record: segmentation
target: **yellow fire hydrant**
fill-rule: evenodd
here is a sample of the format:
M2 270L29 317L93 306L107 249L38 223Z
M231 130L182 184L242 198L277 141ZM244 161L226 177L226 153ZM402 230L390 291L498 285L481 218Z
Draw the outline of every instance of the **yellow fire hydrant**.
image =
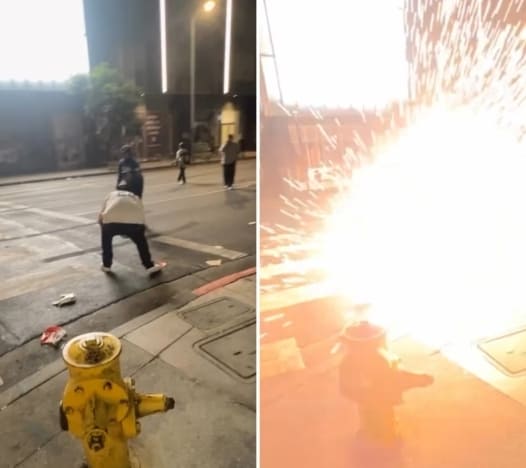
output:
M371 440L390 443L397 440L399 435L395 413L395 407L403 403L403 393L411 388L427 386L433 384L433 379L430 375L411 372L401 367L399 357L388 349L385 330L366 321L361 321L347 327L341 337L346 346L346 352L340 364L340 388L343 395L356 403L360 418L360 434Z
M139 418L158 412L163 412L174 408L174 400L162 394L143 394L135 392L134 381L130 378L121 378L120 357L122 346L120 340L111 334L98 332L78 336L67 343L63 351L63 357L69 372L69 379L66 385L60 405L60 420L61 428L68 431L82 441L88 468L133 468L126 440L137 436L140 431Z

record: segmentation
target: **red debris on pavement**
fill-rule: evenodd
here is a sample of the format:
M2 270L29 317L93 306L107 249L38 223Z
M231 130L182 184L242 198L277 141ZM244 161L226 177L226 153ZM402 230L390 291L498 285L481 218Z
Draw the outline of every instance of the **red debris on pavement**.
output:
M63 328L59 326L50 326L44 330L40 339L41 345L48 344L57 347L60 342L67 334Z

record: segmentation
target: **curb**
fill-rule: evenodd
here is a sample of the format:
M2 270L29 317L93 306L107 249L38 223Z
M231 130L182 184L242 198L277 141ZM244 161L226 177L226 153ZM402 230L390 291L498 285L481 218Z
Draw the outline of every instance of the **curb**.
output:
M211 291L256 273L256 267L252 267L232 274L228 274L218 279L209 282L199 288L195 289L188 297L186 301L174 307L169 302L118 326L108 332L119 338L124 336L156 319L170 311L178 309L185 306L194 300ZM0 412L19 399L41 385L55 377L67 369L62 359L58 359L46 365L33 374L16 383L0 394ZM199 294L200 289L207 291Z
M95 177L103 175L114 174L116 173L116 166L115 169L102 169L99 171L88 173L84 173L65 175L58 174L45 178L28 179L24 180L10 181L2 181L0 177L0 187L44 182L80 178ZM166 163L168 164L156 167L143 167L142 172L175 168L175 166L171 163ZM220 163L218 159L206 160L191 162L191 166L206 164ZM249 156L245 156L239 161L256 159L258 155L251 155Z
M217 289L225 286L250 275L255 274L257 270L255 266L251 268L247 269L236 273L230 274L216 280L210 282L192 291L192 293L198 297L204 295L213 291Z

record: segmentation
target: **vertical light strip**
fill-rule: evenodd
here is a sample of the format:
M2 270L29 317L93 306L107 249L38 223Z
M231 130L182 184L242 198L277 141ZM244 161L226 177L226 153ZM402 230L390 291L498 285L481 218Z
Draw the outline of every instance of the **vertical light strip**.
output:
M232 21L232 6L233 0L227 0L226 7L226 14L225 37L225 46L224 67L223 90L224 95L230 92L230 73L231 51L231 43Z
M160 35L161 45L161 81L162 93L166 93L168 90L167 67L167 55L166 32L166 0L159 0L160 18Z

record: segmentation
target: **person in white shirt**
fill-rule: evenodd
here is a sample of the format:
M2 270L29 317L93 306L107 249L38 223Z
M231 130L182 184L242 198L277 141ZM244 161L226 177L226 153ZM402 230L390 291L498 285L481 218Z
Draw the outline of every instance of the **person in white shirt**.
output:
M99 222L101 226L102 240L102 257L103 263L101 267L102 271L110 274L113 258L112 240L114 236L118 235L130 238L136 245L143 265L149 274L153 274L162 270L166 263L153 263L145 234L145 218L143 204L139 197L140 183L133 183L133 178L119 184L119 189L111 192L106 198L99 216Z
M176 154L176 163L178 164L179 170L178 182L181 184L186 184L186 178L185 174L186 164L186 160L188 156L188 151L184 147L184 143L179 143L179 148Z
M238 158L240 152L238 143L234 142L233 135L228 135L228 139L227 141L220 150L221 152L221 162L223 169L224 185L228 190L232 190L234 181L235 174L236 162Z

